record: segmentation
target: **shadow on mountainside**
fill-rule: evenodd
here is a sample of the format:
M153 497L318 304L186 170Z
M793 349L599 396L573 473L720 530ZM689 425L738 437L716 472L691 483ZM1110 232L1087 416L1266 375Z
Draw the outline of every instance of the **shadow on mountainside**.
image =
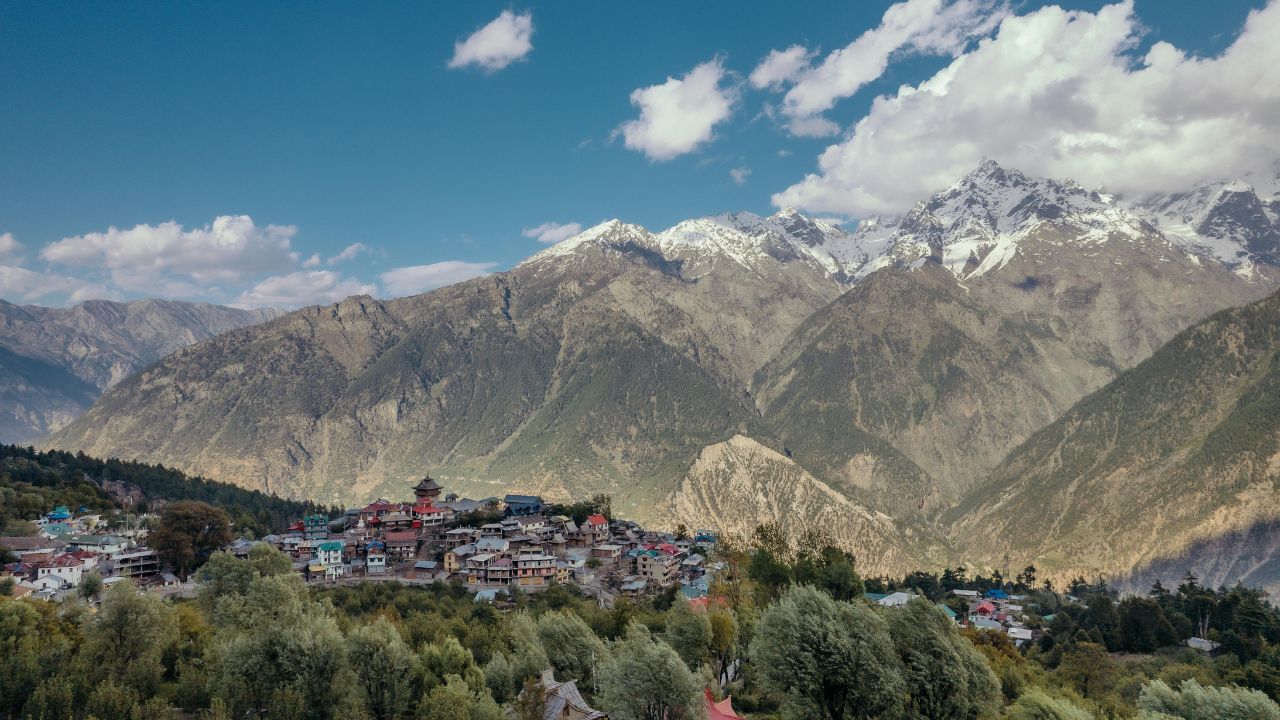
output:
M1117 578L1114 583L1122 592L1145 593L1157 578L1167 587L1175 587L1189 571L1198 577L1202 585L1209 587L1239 583L1247 587L1256 587L1267 591L1273 601L1280 599L1280 517L1267 521L1257 522L1246 529L1232 532L1197 542L1178 554L1154 561L1134 570L1125 577Z

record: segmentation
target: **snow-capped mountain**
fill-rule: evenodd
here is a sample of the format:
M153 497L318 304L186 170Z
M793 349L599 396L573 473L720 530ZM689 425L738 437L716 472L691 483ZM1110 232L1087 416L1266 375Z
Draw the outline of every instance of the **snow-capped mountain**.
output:
M1148 218L1168 236L1192 251L1213 258L1234 268L1237 273L1247 277L1255 275L1261 266L1280 264L1280 174L1273 178L1249 178L1245 180L1222 180L1200 183L1189 191L1176 193L1152 193L1136 198L1132 204L1134 211Z
M805 216L789 207L765 218L745 211L686 220L658 233L616 220L607 221L531 257L524 264L534 264L575 254L584 247L647 253L679 268L680 277L695 280L727 262L757 273L768 273L779 264L799 263L840 284L849 285L884 267L911 269L931 260L946 268L961 282L996 272L1021 253L1043 259L1070 247L1091 254L1115 244L1117 262L1131 249L1164 261L1185 260L1223 264L1247 279L1257 275L1257 263L1280 263L1280 195L1259 196L1250 186L1233 183L1206 184L1188 193L1147 197L1132 204L1119 203L1113 196L1072 182L1033 177L988 160L948 188L919 203L902 217L866 219L852 233L835 224Z
M695 279L713 270L719 263L728 262L754 272L765 272L779 264L802 263L820 274L842 282L846 281L850 270L860 268L883 253L883 238L868 241L866 233L849 233L835 224L806 217L790 207L768 217L763 217L749 212L729 213L686 220L658 233L652 233L641 226L613 219L592 227L527 259L522 265L531 265L574 255L585 248L603 249L607 251L653 253L670 263L678 263L682 278Z

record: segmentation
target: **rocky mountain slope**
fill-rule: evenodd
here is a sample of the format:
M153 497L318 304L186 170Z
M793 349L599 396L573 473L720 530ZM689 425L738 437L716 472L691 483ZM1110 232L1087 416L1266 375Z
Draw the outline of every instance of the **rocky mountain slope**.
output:
M619 510L646 522L698 525L779 516L801 525L816 519L845 541L916 562L939 556L931 519L988 478L1007 452L1190 324L1218 309L1256 299L1276 285L1275 266L1262 254L1248 267L1222 260L1203 236L1166 234L1152 216L1097 192L987 163L903 216L862 223L854 233L786 209L768 218L742 213L689 220L658 233L615 220L593 227L503 272L409 298L385 301L361 298L303 310L181 350L112 389L85 415L49 440L53 446L143 459L288 495L346 502L397 491L427 469L463 493L541 492L557 499L610 491Z
M282 314L279 310L244 310L206 304L144 299L132 302L87 301L66 309L16 305L0 300L0 409L0 442L29 441L61 428L88 408L100 393L141 368L178 349L237 327L258 323Z
M872 574L891 574L904 568L931 567L945 558L945 545L928 525L895 518L854 501L848 495L820 481L788 457L744 435L736 435L728 440L705 448L669 496L669 522L746 537L761 523L776 522L786 527L793 538L815 529L841 546L857 550L860 571Z
M752 380L757 403L782 443L816 476L840 488L860 484L859 469L880 460L866 449L865 436L881 438L932 478L934 492L901 499L924 508L945 506L982 478L1013 448L1080 399L1141 360L1183 328L1216 309L1255 299L1275 285L1276 268L1259 264L1247 278L1190 243L1169 238L1137 214L1074 184L1029 177L989 162L898 220L871 266L878 267L838 300L809 318ZM865 273L865 266L849 270L853 276Z
M1034 434L994 471L992 480L946 514L971 559L991 566L1007 554L1016 568L1033 561L1051 577L1104 574L1145 585L1157 573L1169 582L1190 569L1213 583L1242 581L1280 591L1280 378L1280 298L1280 293L1245 307L1220 312L1175 337L1151 357L1079 403L1058 420Z

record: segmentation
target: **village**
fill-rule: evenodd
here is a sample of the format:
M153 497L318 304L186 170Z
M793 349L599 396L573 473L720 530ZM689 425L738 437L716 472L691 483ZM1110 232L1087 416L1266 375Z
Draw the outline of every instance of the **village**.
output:
M380 499L332 518L319 513L300 518L283 532L252 540L239 538L223 549L244 558L256 544L268 544L292 558L294 569L308 582L319 586L383 580L411 584L450 582L462 583L480 601L508 603L513 592L535 593L556 585L571 585L608 608L619 597L637 598L672 591L705 608L712 580L725 564L714 557L718 538L710 530L676 533L647 530L636 523L591 512L578 521L536 496L513 494L474 501L446 493L437 481L427 476L411 487L412 500L396 501ZM19 560L4 566L0 576L14 579L13 595L53 601L75 596L86 574L96 573L105 587L126 579L165 595L190 595L193 586L165 568L156 551L146 546L144 523L102 532L107 523L99 514L77 514L60 505L36 521L38 536L0 539ZM937 607L958 625L1005 632L1018 646L1038 639L1039 627L1053 618L1036 616L1034 624L1024 621L1024 597L997 590L954 589ZM901 607L918 596L910 591L865 594L865 600L887 608Z

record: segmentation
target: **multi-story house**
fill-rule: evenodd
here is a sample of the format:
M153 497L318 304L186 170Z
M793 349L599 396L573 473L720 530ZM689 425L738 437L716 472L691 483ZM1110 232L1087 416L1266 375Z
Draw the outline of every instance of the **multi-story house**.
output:
M556 579L556 558L536 550L529 552L520 552L514 557L515 571L515 583L522 588L540 588L549 586Z

